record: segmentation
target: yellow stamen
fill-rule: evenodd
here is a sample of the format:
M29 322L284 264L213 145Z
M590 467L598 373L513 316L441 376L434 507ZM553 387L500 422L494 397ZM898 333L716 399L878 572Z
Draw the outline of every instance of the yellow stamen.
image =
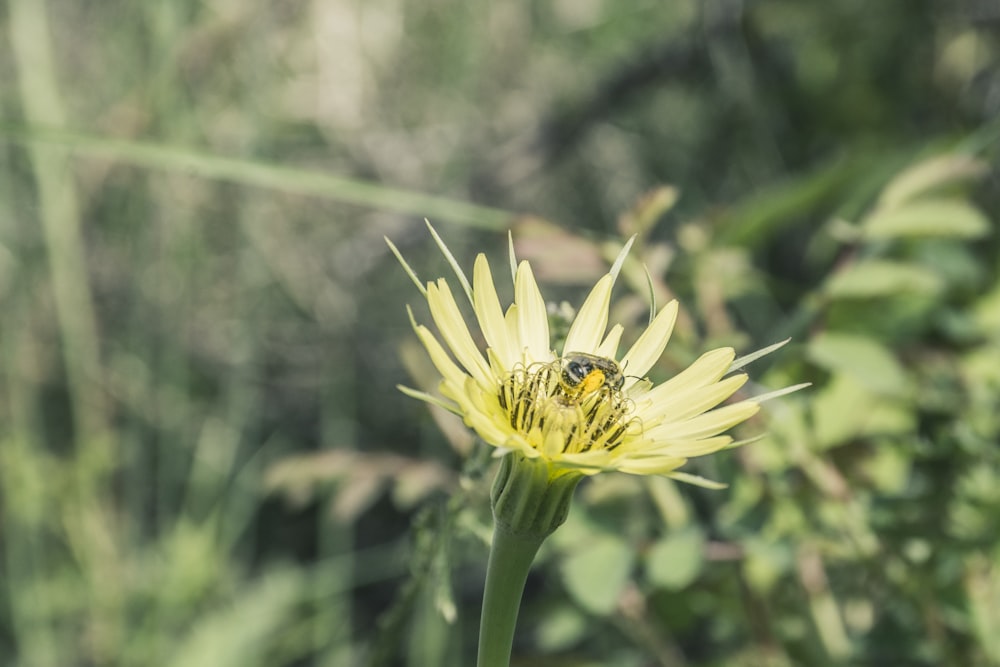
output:
M626 435L634 435L641 430L641 424L637 418L629 416L635 405L625 398L621 391L606 387L604 373L599 370L590 372L577 387L567 388L560 382L558 366L551 364L535 364L527 368L517 368L500 384L498 399L500 406L506 413L512 428L529 437L544 454L576 453L597 449L611 450L619 446Z

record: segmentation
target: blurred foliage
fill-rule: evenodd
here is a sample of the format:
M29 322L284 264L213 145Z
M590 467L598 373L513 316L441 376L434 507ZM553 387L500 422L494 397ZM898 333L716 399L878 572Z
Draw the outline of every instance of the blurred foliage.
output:
M465 2L454 0L288 0L284 2L5 0L0 11L0 494L0 664L36 667L76 665L468 665L473 653L489 529L488 492L492 461L458 422L399 394L397 382L434 391L435 373L411 337L404 305L420 300L381 238L390 235L425 280L448 272L420 220L433 219L465 268L480 249L501 261L512 227L518 255L532 260L559 313L572 308L628 236L639 234L612 317L641 326L650 304L677 296L684 306L675 336L652 378L665 379L710 347L732 344L744 352L792 335L794 345L750 368L759 390L812 381L811 391L779 400L744 435L768 437L691 465L692 471L731 483L725 492L679 487L665 480L604 475L581 486L570 521L544 548L525 598L515 650L517 665L1000 665L1000 248L998 244L1000 99L1000 12L985 0L804 3L788 0Z

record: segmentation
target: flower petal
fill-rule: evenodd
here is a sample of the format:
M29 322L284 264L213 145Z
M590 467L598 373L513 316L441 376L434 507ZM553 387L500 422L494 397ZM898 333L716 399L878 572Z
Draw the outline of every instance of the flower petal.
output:
M763 348L734 360L728 372L732 372L741 368L756 360L773 352L790 342L791 338L787 338L784 340Z
M424 285L420 280L413 269L409 265L398 249L389 238L384 236L384 239L391 251L402 266L404 270L415 284L422 295L426 298L426 289Z
M728 484L717 482L700 476L682 472L674 472L667 475L667 477L696 486L713 490L720 490L728 487Z
M684 458L692 458L707 455L728 447L733 441L732 436L724 435L709 438L681 440L658 443L653 447L645 449L634 458L641 458L648 455L670 456Z
M513 431L508 422L497 418L501 413L495 394L484 392L470 377L460 391L464 405L463 417L467 426L474 429L479 436L487 443L496 446L508 443L512 435Z
M676 321L678 306L677 300L673 300L665 306L622 359L621 364L625 372L634 377L626 380L625 389L636 381L636 377L644 376L661 355L669 339Z
M613 452L598 449L585 452L580 452L561 455L555 462L561 466L578 470L589 475L599 472L617 468L613 462Z
M691 418L714 408L735 393L746 383L748 376L741 374L701 387L693 388L688 391L657 395L654 400L649 400L650 395L636 400L636 414L648 429L668 418L673 422Z
M654 457L642 459L631 459L625 461L617 467L617 470L627 473L641 475L661 475L670 473L685 464L687 459L668 456Z
M577 352L594 353L597 349L607 327L611 293L614 282L612 275L608 274L600 279L592 290L576 315L567 335L563 349L564 355L570 352Z
M758 403L762 403L800 390L809 387L813 383L801 383L791 386L765 393L766 394L754 396L751 400Z
M463 317L445 280L440 278L436 284L428 283L428 302L431 314L440 333L458 362L485 388L496 386L496 380L492 375L484 357L473 340Z
M735 356L733 348L719 348L704 354L687 368L665 382L656 386L646 394L645 398L655 403L670 395L685 393L692 390L718 381L725 373Z
M516 282L516 277L517 263L513 239L511 230L508 230L508 254L512 284Z
M441 408L462 417L462 412L459 407L437 396L432 395L425 392L401 385L396 385L397 389L406 395L416 399Z
M442 377L444 382L454 382L463 383L467 375L451 358L427 327L414 323L415 332L428 352L432 362Z
M468 299L472 304L472 291L467 278L461 267L450 250L427 219L425 219L425 223L439 249L442 253L453 270Z
M624 329L621 324L615 324L601 343L595 354L598 356L610 359L617 359L617 352Z
M496 355L504 370L509 370L515 362L515 352L511 345L505 320L488 262L484 254L479 254L475 262L473 279L474 283L473 295L476 314L480 328L488 345Z
M707 412L688 420L663 423L645 432L643 436L658 441L671 441L675 440L704 438L716 435L748 419L758 412L760 406L752 401L743 401Z
M616 279L628 255L633 244L638 236L638 234L633 234L624 245L618 255L609 272L613 279Z
M527 357L525 363L536 361L548 361L552 359L552 353L549 344L549 328L546 307L528 262L523 260L517 270L515 282L515 300L520 348L519 352L526 353Z
M519 327L519 322L518 309L516 303L510 305L506 310L504 318L508 337L514 358L514 364L522 361L524 345L521 342Z

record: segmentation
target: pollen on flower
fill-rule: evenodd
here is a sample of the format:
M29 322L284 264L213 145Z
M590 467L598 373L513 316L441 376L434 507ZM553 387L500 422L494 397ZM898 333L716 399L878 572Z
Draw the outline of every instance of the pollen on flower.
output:
M626 436L636 436L642 433L642 421L633 415L634 403L623 395L620 385L604 383L604 374L599 371L588 373L579 384L565 381L564 360L550 363L536 363L526 367L517 367L500 382L498 396L500 406L506 413L511 427L522 435L545 455L586 452L593 449L614 450L623 442Z

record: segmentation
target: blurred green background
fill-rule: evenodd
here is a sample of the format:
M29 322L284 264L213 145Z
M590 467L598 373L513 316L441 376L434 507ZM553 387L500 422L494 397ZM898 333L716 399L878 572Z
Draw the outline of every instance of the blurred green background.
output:
M421 221L429 217L467 270L480 250L502 268L510 228L520 257L532 259L547 298L576 305L632 233L658 302L678 296L683 314L667 354L650 376L661 381L711 347L731 344L744 353L791 335L794 343L751 368L755 392L811 380L812 389L777 401L740 434L765 440L691 464L691 471L731 483L724 492L681 487L667 481L606 474L581 486L570 520L545 547L527 587L514 664L579 666L1000 665L1000 253L995 224L1000 198L1000 5L990 0L695 1L223 0L4 0L0 19L0 666L408 666L472 664L489 531L488 490L493 463L459 423L399 394L397 383L433 390L435 376L409 328L405 304L429 321L418 294L382 241L389 235L425 281L449 271ZM647 276L637 271L618 286L615 317L635 334L648 309Z

